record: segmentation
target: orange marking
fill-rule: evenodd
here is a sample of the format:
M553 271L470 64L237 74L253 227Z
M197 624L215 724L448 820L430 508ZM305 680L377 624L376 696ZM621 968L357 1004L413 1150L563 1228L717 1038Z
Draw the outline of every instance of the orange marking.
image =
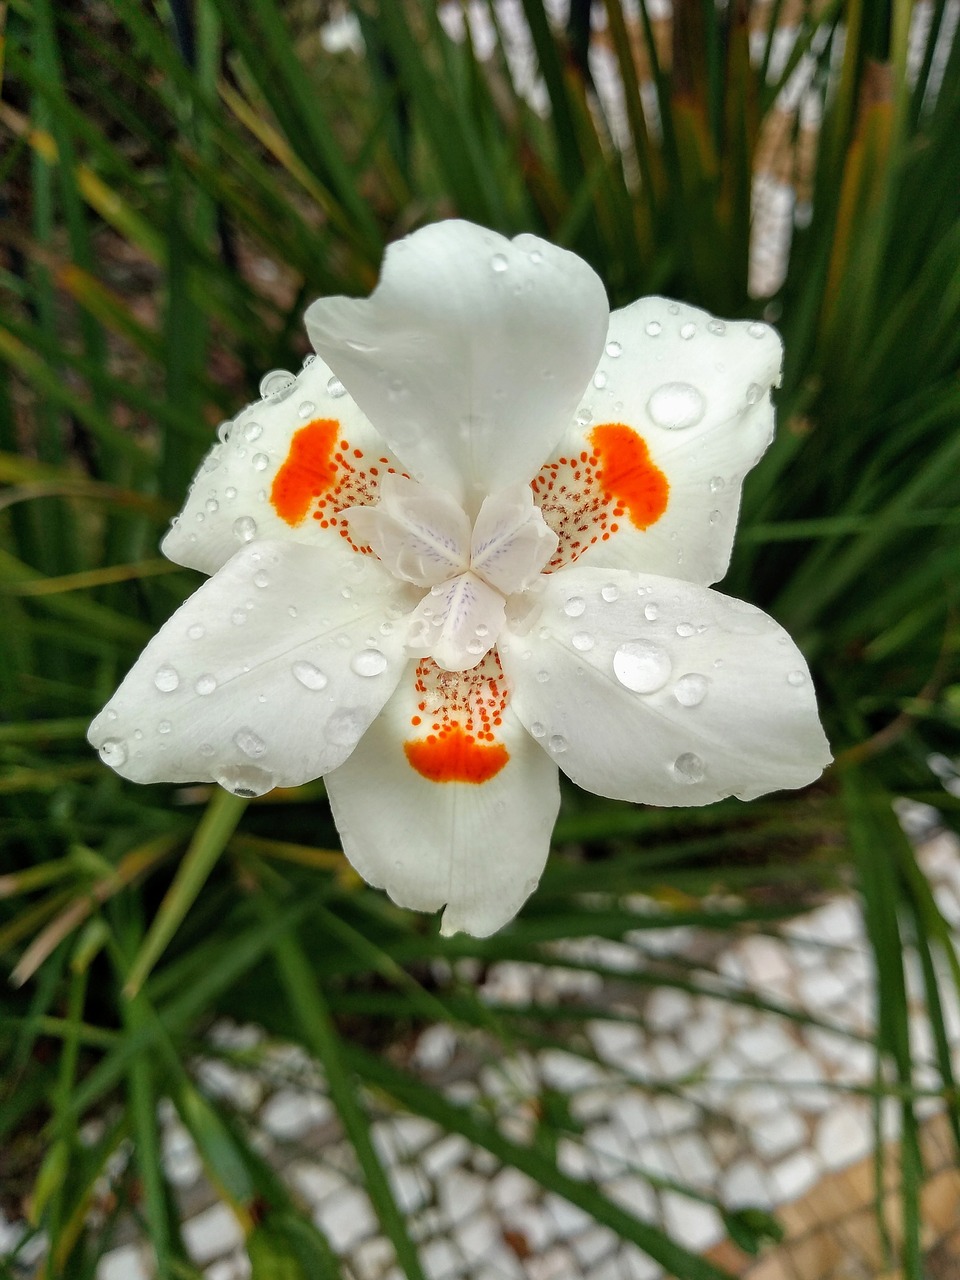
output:
M492 779L504 768L509 759L509 753L503 744L483 745L457 725L453 725L436 735L404 742L404 751L411 766L426 779L433 782L456 782L482 784Z
M590 434L590 441L599 459L598 479L608 500L616 502L618 507L626 509L634 526L642 531L656 522L666 510L670 486L665 475L651 460L644 439L627 425L610 423L596 427Z
M332 486L337 470L332 458L337 442L339 422L331 419L315 419L297 431L293 436L289 453L274 478L270 498L271 503L279 516L291 526L299 525L306 517L314 500Z

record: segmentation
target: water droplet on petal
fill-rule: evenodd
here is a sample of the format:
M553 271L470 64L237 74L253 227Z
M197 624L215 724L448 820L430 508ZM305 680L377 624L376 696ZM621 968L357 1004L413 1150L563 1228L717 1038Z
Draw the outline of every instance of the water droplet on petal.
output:
M561 735L557 734L551 736L548 743L549 749L555 754L560 754L566 751L568 746L567 740Z
M255 470L260 471L266 470L269 465L269 456L263 453L257 453L252 460L252 464Z
M594 387L598 389L603 389L607 384L608 379L606 373L602 370L598 370L595 374L593 380Z
M535 265L539 265L543 259L542 253L538 250L534 250L530 252L529 257L530 262Z
M645 327L645 331L648 336L655 337L661 333L662 327L661 323L656 320L650 320Z
M216 498L211 497L206 500L205 505L206 512L209 514L215 514L219 509L219 503Z
M266 588L269 584L269 576L266 572L261 570L255 574L253 580L255 585L259 588Z
M693 338L697 331L697 326L692 322L687 322L681 326L680 331L679 329L680 337L684 340L689 340Z
M115 738L107 738L99 748L99 754L102 761L111 767L118 768L124 764L128 757L128 750L125 743L121 739Z
M676 630L677 635L684 638L687 638L695 634L695 628L692 624L684 622L677 625Z
M703 779L705 772L704 762L700 757L691 752L686 752L677 757L672 766L674 775L678 781L688 784L695 784Z
M246 516L241 516L233 522L233 530L234 534L240 541L245 543L251 541L256 537L257 531L257 526L255 521L252 517Z
M237 496L237 489L233 486L227 486L224 492L225 499L234 500Z
M234 734L233 740L236 746L248 756L255 759L261 757L266 749L266 744L250 727L243 727Z
M767 332L767 326L759 322L752 322L748 327L747 331L750 336L757 339L764 337Z
M507 271L509 265L506 256L499 253L492 256L490 263L492 270L496 273L502 273Z
M283 369L271 370L260 379L259 390L261 398L276 401L282 399L291 392L296 383L294 375Z
M718 319L711 319L708 323L707 327L710 332L721 337L726 331L726 326L724 322Z
M681 706L692 707L699 705L706 695L709 683L706 677L698 673L689 673L681 677L674 689L674 695Z
M537 680L541 683L545 683L549 681L550 677L549 671L545 670L540 670L537 674Z
M215 777L216 782L224 789L241 798L254 798L267 793L275 786L273 776L266 769L251 765L238 764L229 766Z
M722 513L718 510L714 510L709 513L708 522L711 525L717 525L722 519Z
M163 720L158 723L157 729L159 734L164 735L169 734L172 729L172 723L168 720Z
M573 647L579 651L584 652L591 650L594 646L595 640L593 636L586 632L577 632L572 637L572 641Z
M300 660L293 663L291 670L298 682L306 688L312 691L319 691L326 687L328 680L327 676L313 664L304 660Z
M228 443L232 430L234 424L232 420L225 420L218 425L217 432L218 440L222 443Z
M360 708L348 708L337 712L331 717L327 724L326 737L333 745L352 746L358 742L365 728L365 718Z
M593 414L588 408L580 408L576 415L576 423L581 426L588 426L593 420Z
M586 608L586 603L583 598L576 596L568 598L563 607L564 613L570 617L578 617L582 615Z
M203 638L206 633L203 624L195 623L190 626L187 631L188 637L193 640L197 640Z
M346 394L346 388L339 378L334 375L327 380L326 389L328 395L332 398L340 398Z
M788 683L794 687L800 687L807 681L806 673L800 670L796 670L789 673L787 677Z
M217 687L217 681L214 675L210 673L205 673L196 680L194 687L197 694L203 696L211 695Z
M231 622L236 626L244 625L247 619L247 613L245 609L238 608L233 610L231 614Z
M604 601L609 602L615 602L619 597L619 588L613 584L606 584L601 589L601 596Z
M655 621L659 615L659 609L657 605L653 603L648 603L644 608L644 616L649 621Z
M747 388L745 397L747 404L752 405L756 404L760 399L763 393L762 389L757 383L751 383Z
M541 722L533 722L530 726L530 731L533 737L538 740L544 737L546 732L545 727Z
M718 475L711 478L709 482L709 488L711 493L716 493L722 490L725 486L725 482L723 477Z
M154 677L154 683L157 689L163 692L172 692L179 686L180 680L179 674L174 667L165 664L158 669Z
M622 354L622 344L614 339L606 344L605 351L608 357L617 358Z
M704 414L706 406L703 396L695 387L688 383L673 382L663 384L652 393L647 402L647 411L654 422L665 429L674 430L688 429L700 422Z
M245 425L243 432L243 436L248 442L252 443L259 439L263 431L262 425L254 420Z
M626 688L639 693L652 693L663 687L670 677L672 666L670 656L664 648L649 641L638 640L625 643L618 648L613 659L614 672L617 678Z
M303 420L311 418L316 413L316 406L314 402L309 400L304 400L298 407L297 413L299 418Z
M387 659L383 653L377 649L370 648L361 651L355 655L350 664L353 671L360 676L373 677L380 675L386 670L388 664ZM479 650L483 652L483 645Z

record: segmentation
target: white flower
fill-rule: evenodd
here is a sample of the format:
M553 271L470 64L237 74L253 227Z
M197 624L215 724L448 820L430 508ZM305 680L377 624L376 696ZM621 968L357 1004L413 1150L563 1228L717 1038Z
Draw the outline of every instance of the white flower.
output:
M771 440L781 349L776 333L762 323L722 323L694 308L651 297L610 315L600 279L580 258L528 235L507 238L452 220L419 231L388 249L380 284L368 300L324 299L309 307L306 324L319 355L295 378L268 377L266 399L244 410L205 460L162 548L173 560L212 575L156 635L89 732L104 761L135 782L211 780L249 797L323 775L346 854L361 874L405 907L445 911L443 929L488 935L511 918L538 883L559 802L558 766L579 785L602 795L661 805L695 805L809 784L830 760L805 662L787 634L763 612L707 589L728 567L743 477Z

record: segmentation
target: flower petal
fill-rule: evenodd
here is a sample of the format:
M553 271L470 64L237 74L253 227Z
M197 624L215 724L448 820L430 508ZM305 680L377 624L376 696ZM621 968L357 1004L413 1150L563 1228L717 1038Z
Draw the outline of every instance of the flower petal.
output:
M441 931L488 936L511 919L535 888L547 856L560 797L556 767L530 739L506 702L506 690L496 658L489 656L481 669L457 675L439 672L431 662L421 663L413 680L404 680L348 761L326 777L326 785L346 855L368 883L384 888L398 905L431 912L446 904Z
M772 790L801 787L815 780L830 759L805 661L788 635L778 624L754 607L684 581L576 565L545 578L539 617L528 619L526 635L505 627L498 646L516 714L574 782L600 795L667 806L705 804L731 794L747 800Z
M214 780L239 794L259 794L275 786L295 786L341 764L392 693L407 662L403 649L404 627L393 620L411 605L408 588L396 582L374 558L357 556L341 543L322 549L290 543L259 542L241 550L175 613L149 644L112 699L92 724L88 736L104 760L124 776L138 782Z
M557 548L557 535L549 529L534 502L530 486L521 483L484 499L472 533L471 566L487 582L506 595L527 589L537 578Z
M163 540L162 550L172 561L210 574L216 572L240 547L258 538L279 538L317 545L328 545L336 534L348 539L350 534L338 513L344 508L376 501L380 477L400 467L386 445L323 361L315 357L286 385L277 374L278 390L244 410L220 429L224 438L212 447L194 477L185 505Z
M485 495L532 476L560 437L601 354L609 312L603 286L593 270L578 257L527 234L511 240L472 224L453 220L429 226L388 247L379 284L370 299L329 298L313 303L306 313L307 327L316 349L329 362L414 478L449 490L472 518Z
M782 348L777 334L767 324L717 321L699 309L658 298L646 298L612 314L606 349L576 416L577 424L534 480L534 489L547 521L562 537L554 568L582 557L582 563L660 573L707 585L722 578L729 563L744 477L771 442L775 420L769 390L779 382Z
M374 506L351 508L342 513L355 542L368 544L383 563L399 578L423 586L433 586L462 572L469 566L470 526L462 510L446 492L417 483L400 475L386 475L381 482L379 502Z
M476 667L496 640L504 621L505 613L505 598L472 572L466 572L447 582L434 587L423 599L411 617L406 648L412 656L430 655L444 671L457 672Z

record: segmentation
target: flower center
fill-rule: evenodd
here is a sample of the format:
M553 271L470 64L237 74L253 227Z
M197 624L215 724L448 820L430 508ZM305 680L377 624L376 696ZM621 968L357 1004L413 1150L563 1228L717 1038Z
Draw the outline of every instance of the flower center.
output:
M505 620L507 598L527 590L534 583L557 549L558 537L545 523L528 485L516 485L485 498L471 530L469 518L449 494L398 475L385 475L381 484L379 502L374 506L354 507L341 514L347 518L354 543L369 546L397 578L429 589L409 618L408 649L413 657L430 657L445 671L461 671L476 667L495 644Z

